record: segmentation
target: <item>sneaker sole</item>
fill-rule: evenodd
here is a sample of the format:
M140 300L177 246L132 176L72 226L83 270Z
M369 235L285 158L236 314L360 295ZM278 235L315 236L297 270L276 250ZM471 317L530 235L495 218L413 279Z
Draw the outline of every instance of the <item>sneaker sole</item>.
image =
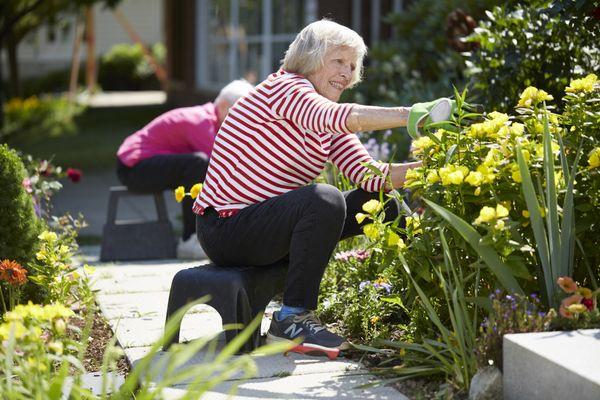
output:
M313 349L314 351L321 352L336 351L334 350L340 351L349 349L352 346L347 342L343 342L340 346L336 347L331 347L321 346L316 344L310 343L303 343L295 346L302 346L308 349ZM285 343L294 344L294 342L288 339L275 336L267 332L266 343Z

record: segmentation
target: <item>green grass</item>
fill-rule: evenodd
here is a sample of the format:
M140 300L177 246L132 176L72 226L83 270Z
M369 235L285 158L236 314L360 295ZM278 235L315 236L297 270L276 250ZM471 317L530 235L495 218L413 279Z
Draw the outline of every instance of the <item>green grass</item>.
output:
M78 168L85 172L111 169L115 167L117 149L125 138L149 122L168 108L162 106L147 106L108 108L89 108L80 116L76 120L77 134L52 138L47 138L35 143L23 145L16 144L15 147L37 158L44 159L49 159L53 157L53 163L60 166Z

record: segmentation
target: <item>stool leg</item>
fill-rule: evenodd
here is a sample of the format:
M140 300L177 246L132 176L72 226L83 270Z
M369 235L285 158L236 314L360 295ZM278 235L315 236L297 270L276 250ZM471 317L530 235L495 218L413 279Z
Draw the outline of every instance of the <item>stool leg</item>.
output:
M169 296L165 325L169 322L170 319L179 309L187 304L187 299L186 299L184 291L177 289L173 284ZM163 350L166 351L174 343L179 343L180 335L181 321L178 321L176 329L174 335L163 344Z

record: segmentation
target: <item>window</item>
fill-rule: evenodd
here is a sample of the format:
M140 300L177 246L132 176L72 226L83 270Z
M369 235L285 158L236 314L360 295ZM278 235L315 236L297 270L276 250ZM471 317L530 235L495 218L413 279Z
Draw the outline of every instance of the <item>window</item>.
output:
M259 81L278 68L285 51L298 32L308 23L316 20L317 8L316 0L197 0L197 25L196 80L200 88L217 90L231 80L242 77L255 82Z

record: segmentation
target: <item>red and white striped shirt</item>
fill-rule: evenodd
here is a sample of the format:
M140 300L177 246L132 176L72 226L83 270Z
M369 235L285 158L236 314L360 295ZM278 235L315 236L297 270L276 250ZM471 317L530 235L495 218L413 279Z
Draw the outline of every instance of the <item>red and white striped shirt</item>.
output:
M378 191L385 183L389 164L374 161L357 137L346 126L347 117L354 105L333 102L318 94L310 81L300 75L279 70L260 84L249 94L241 99L231 108L217 135L203 187L193 207L194 213L202 215L207 207L213 207L221 217L227 217L248 206L285 193L308 184L320 174L329 160L347 177L367 191ZM375 176L363 182L363 178L368 169L360 163L371 164L383 172L383 177Z

